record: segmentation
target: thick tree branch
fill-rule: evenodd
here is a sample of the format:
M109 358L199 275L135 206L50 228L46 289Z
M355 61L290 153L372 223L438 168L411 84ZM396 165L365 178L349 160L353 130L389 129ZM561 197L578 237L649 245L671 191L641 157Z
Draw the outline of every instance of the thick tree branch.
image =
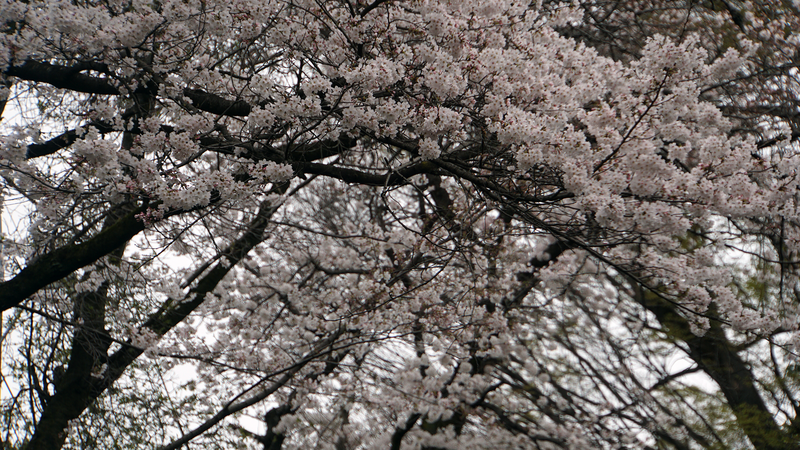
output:
M357 139L349 136L343 133L337 140L322 140L296 148L291 150L291 159L295 161L311 162L341 154L346 151L351 149L357 144Z
M62 149L70 146L82 136L77 130L72 129L46 141L41 143L31 144L27 146L25 158L30 159L38 157L45 156L55 153ZM114 127L109 124L97 121L92 121L82 127L93 127L102 133L108 133L114 131Z
M0 312L14 307L39 290L79 269L96 261L122 245L145 228L144 223L136 217L146 210L147 206L141 206L134 209L109 226L104 228L97 235L82 243L61 247L36 259L11 279L0 284Z
M59 448L63 446L65 437L63 430L69 420L78 416L83 410L83 405L86 398L96 398L99 394L93 381L101 372L107 357L107 351L113 340L105 329L105 316L110 283L107 279L94 291L75 293L73 297L73 322L78 324L72 338L68 366L56 384L56 394L49 398L36 425L36 430L26 449L30 450ZM122 204L105 218L105 225L114 224L122 214L131 209L131 204ZM117 266L125 250L125 244L110 251L110 263Z
M671 337L685 342L689 348L689 355L701 369L717 383L737 419L738 424L754 446L760 450L789 450L797 447L774 421L773 416L759 394L754 376L743 359L736 353L735 347L728 339L719 321L710 321L710 327L704 336L698 336L693 333L687 320L676 312L674 305L668 303L654 293L637 286L636 291L636 300L649 311L653 313Z
M122 93L110 78L88 75L81 72L85 70L95 68L79 65L71 67L57 65L29 60L20 65L10 65L2 74L15 77L24 80L49 84L55 87L83 93L102 95L118 95ZM227 100L217 95L198 89L186 88L183 93L197 109L214 114L229 116L246 116L250 113L251 107L247 102L239 100Z
M264 450L280 450L286 436L283 432L275 431L284 415L292 413L296 410L292 408L291 404L297 392L293 391L287 403L281 405L268 411L265 415L265 421L267 428L266 434L262 436L258 436L257 440L264 446Z
M264 231L272 214L277 210L278 206L273 206L271 202L265 201L261 205L257 215L242 235L224 251L221 259L189 292L184 299L169 300L140 327L150 331L158 337L162 336L185 318L203 302L205 297L250 250L262 241ZM130 345L125 345L106 359L106 368L100 377L84 376L80 379L80 389L72 389L63 395L69 395L68 402L60 401L53 406L60 406L56 412L45 410L39 423L47 426L38 426L31 443L38 443L29 449L56 449L63 446L65 436L63 432L69 421L75 419L121 376L130 364L146 350ZM111 244L106 243L107 248L116 249ZM102 237L101 233L92 240Z
M29 81L46 83L58 88L84 93L104 95L119 95L121 91L107 78L87 75L80 72L85 69L79 66L75 67L60 66L29 60L20 65L10 65L3 74Z
M391 450L400 450L403 438L413 427L417 422L421 416L423 415L419 413L415 413L410 415L403 427L397 427L394 432L391 439Z
M348 183L359 184L371 186L392 186L405 185L409 183L409 178L415 175L426 173L436 173L438 170L436 166L427 161L422 161L398 170L380 174L370 173L358 170L319 163L308 163L302 164L298 163L299 171L309 174L321 175L341 180Z
M8 97L12 84L11 80L4 74L0 74L0 121L2 121L4 111L7 104Z
M235 265L253 248L262 241L264 231L271 217L279 206L275 206L269 201L263 201L255 218L240 237L221 253L219 260L196 284L186 295L183 299L171 299L165 302L161 309L150 316L141 327L150 331L160 337L182 321L203 302L207 294L211 292ZM110 381L119 377L131 362L142 354L145 350L126 346L109 357L109 367Z
M100 394L92 381L94 376L100 372L108 348L111 342L104 330L104 320L107 298L108 284L106 283L96 291L78 294L75 303L76 320L81 320L82 324L73 336L69 362L61 380L57 383L55 395L49 398L37 423L33 437L25 450L40 450L57 449L63 447L65 436L64 429L69 420L78 417L83 410L87 398L94 400Z
M192 105L201 110L214 114L226 116L245 116L250 115L251 107L247 102L240 100L227 100L215 94L208 93L198 89L187 89L183 91L184 96L191 100Z

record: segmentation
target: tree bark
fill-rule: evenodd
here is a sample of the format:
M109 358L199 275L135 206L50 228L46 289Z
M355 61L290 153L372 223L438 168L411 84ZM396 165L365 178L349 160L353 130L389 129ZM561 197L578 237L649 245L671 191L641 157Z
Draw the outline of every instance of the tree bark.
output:
M746 435L755 448L761 450L792 450L797 448L797 442L792 443L787 435L775 422L772 414L769 410L758 392L755 377L726 336L720 322L712 319L708 331L702 336L693 335L688 321L675 311L675 306L651 292L646 292L643 287L637 286L637 301L654 314L670 337L686 343L689 349L689 357L707 374L716 382L737 420L737 424Z

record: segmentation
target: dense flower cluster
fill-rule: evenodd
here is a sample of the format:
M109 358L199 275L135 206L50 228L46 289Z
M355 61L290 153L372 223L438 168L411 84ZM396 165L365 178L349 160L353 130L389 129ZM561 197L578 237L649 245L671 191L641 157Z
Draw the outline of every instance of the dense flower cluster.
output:
M14 341L53 352L27 353L28 366L8 363L43 401L27 409L0 401L15 444L31 440L31 448L77 447L100 428L109 443L137 422L136 408L116 427L97 427L90 405L127 395L143 374L193 373L155 440L173 449L197 437L208 443L239 439L240 414L258 415L268 436L280 436L285 448L681 448L762 445L743 410L765 415L771 433L790 433L797 379L782 375L798 368L800 219L796 107L798 5L785 2L772 13L749 2L638 2L606 12L620 38L591 34L604 2L443 1L192 0L110 1L0 0L0 100L5 108L0 145L0 203L9 194L32 220L4 233L0 305L16 313L12 326L31 326ZM66 381L84 396L65 413L51 414L68 386L54 381L57 360L69 366ZM678 402L688 373L707 374L719 391ZM740 434L716 430L721 416L739 420ZM788 394L763 400L765 385L781 385ZM726 368L707 350L712 344L732 362ZM675 358L690 359L695 370L674 369ZM707 404L728 406L724 413L697 412ZM721 382L733 372L751 374L735 383ZM210 392L208 402L192 401L199 391ZM53 347L29 344L35 335Z

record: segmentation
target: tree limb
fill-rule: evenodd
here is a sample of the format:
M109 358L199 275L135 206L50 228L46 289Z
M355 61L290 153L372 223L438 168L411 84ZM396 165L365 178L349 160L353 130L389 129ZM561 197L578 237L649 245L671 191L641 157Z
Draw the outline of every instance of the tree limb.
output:
M139 206L131 211L111 225L102 229L97 235L82 243L61 247L39 257L8 281L0 284L0 312L14 307L49 284L57 281L75 271L96 261L122 245L145 228L144 223L136 216L146 210L147 206Z
M176 450L182 447L193 439L211 428L227 417L250 406L254 405L268 397L291 380L291 378L307 364L315 359L343 333L345 329L341 328L331 336L326 339L321 340L304 358L296 363L286 370L281 378L272 384L269 388L259 392L246 399L236 403L230 402L223 409L190 432L185 434L180 438L168 445L159 448L159 450Z

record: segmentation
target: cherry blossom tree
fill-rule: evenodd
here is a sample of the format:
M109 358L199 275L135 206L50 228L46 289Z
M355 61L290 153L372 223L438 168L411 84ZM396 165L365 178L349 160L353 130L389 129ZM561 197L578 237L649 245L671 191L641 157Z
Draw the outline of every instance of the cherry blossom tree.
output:
M794 449L800 444L798 222L798 83L800 7L795 1L590 1L300 0L30 1L4 0L0 5L2 232L2 381L0 403L4 447L32 450L62 448L511 448Z

